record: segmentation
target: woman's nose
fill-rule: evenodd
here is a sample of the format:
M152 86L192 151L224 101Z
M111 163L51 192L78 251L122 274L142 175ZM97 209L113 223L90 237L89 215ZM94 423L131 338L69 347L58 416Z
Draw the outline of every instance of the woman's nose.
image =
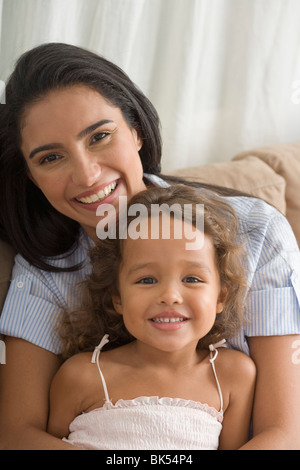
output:
M73 161L72 168L72 179L73 183L79 186L90 187L94 185L100 177L101 173L101 167L100 163L91 156L87 155L83 153Z

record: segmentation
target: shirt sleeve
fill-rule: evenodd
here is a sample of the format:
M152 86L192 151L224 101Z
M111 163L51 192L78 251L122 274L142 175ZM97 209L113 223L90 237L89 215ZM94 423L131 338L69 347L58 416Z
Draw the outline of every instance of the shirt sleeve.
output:
M256 266L247 300L247 316L249 321L244 333L248 336L261 336L291 334L300 334L300 257L298 245L288 221L277 210L269 220L262 237L262 242Z
M12 274L12 280L0 318L0 334L21 338L55 354L61 354L62 346L59 331L63 313L67 310L77 309L82 300L82 292L80 284L90 274L90 263L88 253L93 243L82 229L80 232L77 246L63 257L51 258L51 264L61 268L67 268L75 266L80 266L79 270L55 272L43 271L31 265L20 255L15 256L15 263Z
M66 306L66 301L65 292L61 289L57 280L59 274L56 273L56 280L52 273L42 271L29 265L22 257L18 255L13 269L12 280L10 286L0 318L0 332L4 335L21 338L56 354L59 354L61 350L61 343L58 330L62 311ZM65 276L66 272L60 275Z
M247 253L247 274L249 290L245 302L245 324L235 337L229 340L230 345L249 354L247 337L262 336L274 336L300 333L300 254L297 242L289 222L278 210L259 199L235 198L233 205L238 215L242 236L245 240L245 246Z

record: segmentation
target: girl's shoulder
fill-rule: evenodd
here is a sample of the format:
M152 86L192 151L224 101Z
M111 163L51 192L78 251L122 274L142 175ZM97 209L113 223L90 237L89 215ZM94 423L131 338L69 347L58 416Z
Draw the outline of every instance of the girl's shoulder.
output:
M94 408L102 406L105 398L103 388L101 382L97 365L91 361L92 353L79 353L66 360L55 375L50 388L50 403L64 403L66 407L74 411L74 417L79 415L83 412L87 412Z
M245 382L250 384L250 387L256 378L256 367L254 361L247 355L243 352L228 348L218 348L218 355L215 362L215 366L219 376L225 381L232 384L236 384Z
M61 383L69 384L71 386L80 385L80 383L84 383L88 378L94 374L95 364L92 364L91 360L92 356L92 352L82 352L84 353L79 353L71 357L64 362L62 364L55 377L55 380Z
M97 358L93 359L93 351L91 352L84 352L78 353L72 356L65 361L61 366L57 374L59 374L62 380L63 380L74 385L79 385L82 383L85 387L87 382L96 378L99 379L99 371L97 365ZM116 362L115 357L115 349L107 351L101 351L99 358L100 367L101 367L107 364L110 366Z

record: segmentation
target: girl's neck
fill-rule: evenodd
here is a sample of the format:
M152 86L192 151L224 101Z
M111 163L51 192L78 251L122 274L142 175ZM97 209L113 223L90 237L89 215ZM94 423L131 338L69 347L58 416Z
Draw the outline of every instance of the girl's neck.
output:
M135 357L138 364L140 367L151 366L175 370L190 368L201 362L203 358L207 356L208 351L198 350L196 348L197 344L191 344L180 350L176 351L165 351L154 348L137 340L131 343L130 343L132 356Z

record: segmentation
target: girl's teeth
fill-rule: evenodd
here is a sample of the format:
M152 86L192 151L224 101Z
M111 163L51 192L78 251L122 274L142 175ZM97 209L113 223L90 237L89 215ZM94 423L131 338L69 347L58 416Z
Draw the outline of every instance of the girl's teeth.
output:
M90 196L81 198L82 199L76 199L80 202L86 204L88 204L100 201L106 197L116 188L117 184L118 183L114 182L106 187L102 190L101 190L97 193Z
M166 323L173 322L179 322L184 321L184 318L159 318L155 319L155 318L151 320L154 322L162 322Z

